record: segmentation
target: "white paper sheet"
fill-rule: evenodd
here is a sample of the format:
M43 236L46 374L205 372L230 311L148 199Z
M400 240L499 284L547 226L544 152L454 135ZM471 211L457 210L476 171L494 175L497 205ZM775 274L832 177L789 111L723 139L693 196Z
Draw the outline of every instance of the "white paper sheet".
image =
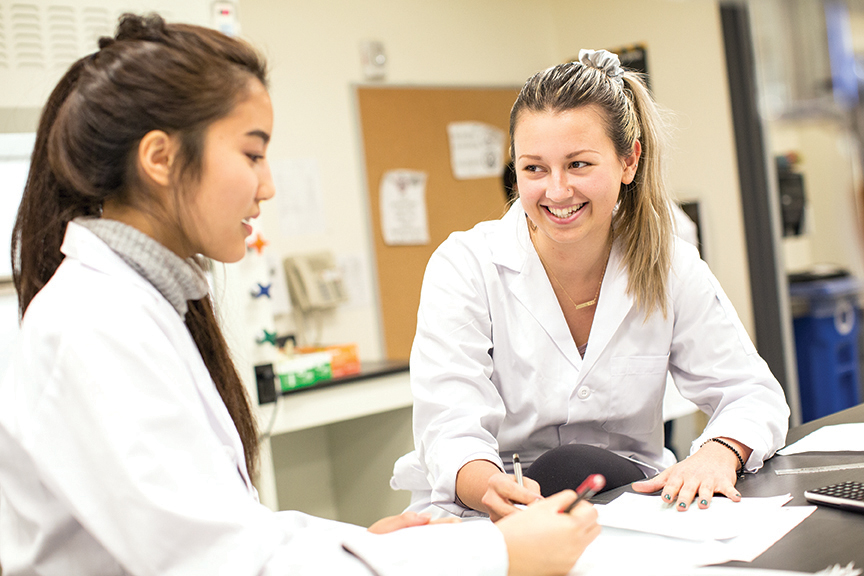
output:
M789 455L807 452L860 451L864 451L864 423L847 423L822 427L804 437L790 445L781 449L777 453L781 455Z
M667 504L658 496L651 496L629 493L624 493L609 504L598 508L599 523L603 526L633 530L688 540L700 541L711 540L726 540L740 535L747 529L746 525L752 522L759 522L764 515L780 508L792 498L789 494L766 498L744 498L738 503L723 497L715 497L708 509L700 509L695 505L682 512Z
M769 498L762 504L760 514L741 522L743 530L735 537L724 540L688 540L639 531L604 526L601 535L588 548L571 571L569 576L599 576L627 574L638 574L642 576L667 576L671 574L684 573L697 567L733 561L752 561L801 522L815 510L815 506L779 507L778 502L785 501L786 496ZM606 506L597 505L602 520ZM659 500L658 496L633 495L642 498L654 498ZM687 512L665 511L685 516L692 510ZM658 511L653 515L660 516L664 511ZM716 504L716 499L709 510Z
M270 162L271 171L276 191L275 201L278 209L279 228L271 233L287 237L304 235L327 234L327 229L319 168L317 159L311 157L274 160Z
M367 288L371 283L368 273L369 267L366 257L363 253L337 254L337 264L342 273L343 283L349 299L343 304L341 309L356 308L372 305L372 298Z
M425 172L409 170L392 170L385 173L382 178L379 191L379 206L383 239L386 245L422 245L430 242L425 196L427 176Z
M494 126L478 122L453 122L448 124L447 129L450 149L451 169L456 179L466 179L490 177L501 177L504 166L504 155L505 137L504 132Z

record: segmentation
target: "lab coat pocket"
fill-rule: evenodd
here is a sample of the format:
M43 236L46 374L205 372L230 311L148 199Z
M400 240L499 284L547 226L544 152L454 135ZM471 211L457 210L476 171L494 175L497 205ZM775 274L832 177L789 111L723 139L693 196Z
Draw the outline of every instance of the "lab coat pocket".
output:
M612 399L611 408L607 419L603 426L606 431L611 433L633 435L643 435L651 433L662 424L662 399L668 368L669 354L653 356L634 356L613 358L611 362L610 395Z

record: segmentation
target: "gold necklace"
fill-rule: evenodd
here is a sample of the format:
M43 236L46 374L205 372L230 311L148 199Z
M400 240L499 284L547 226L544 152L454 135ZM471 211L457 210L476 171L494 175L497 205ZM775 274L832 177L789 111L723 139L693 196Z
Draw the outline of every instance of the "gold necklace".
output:
M574 307L574 310L578 310L592 306L596 304L598 300L600 291L609 259L613 242L611 241L614 237L610 238L610 244L597 290L593 299L589 301L580 304L576 304L563 285L551 269L546 265L534 240L534 232L537 226L529 220L529 233L536 252L544 268L561 288L565 295Z

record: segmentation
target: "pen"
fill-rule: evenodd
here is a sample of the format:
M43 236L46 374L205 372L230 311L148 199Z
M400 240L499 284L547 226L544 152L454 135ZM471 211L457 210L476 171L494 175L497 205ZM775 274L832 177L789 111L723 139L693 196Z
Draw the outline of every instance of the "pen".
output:
M512 457L513 462L515 479L519 486L523 486L523 480L521 464L518 453L514 453Z
M577 497L574 502L562 511L564 513L569 513L577 504L583 500L591 498L605 486L605 477L600 474L592 474L587 477L577 489Z

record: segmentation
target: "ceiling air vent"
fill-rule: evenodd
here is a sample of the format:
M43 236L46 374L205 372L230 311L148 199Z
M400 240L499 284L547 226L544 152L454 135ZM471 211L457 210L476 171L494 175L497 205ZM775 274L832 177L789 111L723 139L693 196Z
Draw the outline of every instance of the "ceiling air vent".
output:
M47 29L46 39L48 48L47 53L52 68L65 69L79 57L80 48L74 10L71 6L50 5L47 9L46 17Z
M18 68L45 69L46 63L42 26L39 7L33 4L15 3L10 6L10 50L14 66Z

